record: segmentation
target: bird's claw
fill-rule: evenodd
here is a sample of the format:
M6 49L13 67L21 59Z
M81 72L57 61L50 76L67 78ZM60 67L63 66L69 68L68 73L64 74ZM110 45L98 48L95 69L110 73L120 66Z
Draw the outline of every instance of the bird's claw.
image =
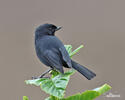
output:
M51 79L49 78L51 77L37 77L33 76L32 78L33 80L36 79L47 78Z
M32 76L32 79L38 79L39 77Z

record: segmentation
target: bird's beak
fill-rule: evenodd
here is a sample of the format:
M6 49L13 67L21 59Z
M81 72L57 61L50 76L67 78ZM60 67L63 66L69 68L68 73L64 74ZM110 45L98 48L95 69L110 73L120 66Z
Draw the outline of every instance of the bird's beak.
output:
M58 26L60 27L57 27L55 31L57 31L61 29L63 27Z

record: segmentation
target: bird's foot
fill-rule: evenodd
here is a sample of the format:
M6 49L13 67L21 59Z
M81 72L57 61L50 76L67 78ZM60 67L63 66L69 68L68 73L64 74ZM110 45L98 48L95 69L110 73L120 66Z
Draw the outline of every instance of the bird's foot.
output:
M32 78L33 80L36 79L47 78L51 78L49 77L37 77L33 76Z
M32 76L32 79L38 79L39 77Z

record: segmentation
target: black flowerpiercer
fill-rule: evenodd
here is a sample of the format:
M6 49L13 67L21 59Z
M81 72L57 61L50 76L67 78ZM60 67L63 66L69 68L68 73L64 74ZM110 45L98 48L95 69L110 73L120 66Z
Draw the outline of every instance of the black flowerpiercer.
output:
M55 32L60 29L62 28L60 27L58 27L52 24L43 24L36 28L35 33L35 45L36 53L41 62L45 64L45 65L50 67L50 70L49 70L40 76L41 79L45 74L51 70L55 69L56 70L62 73L64 73L63 66L67 68L73 68L79 72L89 80L96 76L96 74L91 71L83 66L77 63L70 58L68 53L65 48L62 42L55 36Z

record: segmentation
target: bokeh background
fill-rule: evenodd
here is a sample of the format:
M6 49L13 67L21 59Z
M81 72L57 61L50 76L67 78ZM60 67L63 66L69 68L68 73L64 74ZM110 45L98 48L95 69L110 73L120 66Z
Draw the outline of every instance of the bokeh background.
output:
M97 74L97 77L90 81L89 81L83 77L78 73L72 76L69 84L67 88L66 96L81 92L87 89L92 89L96 87L100 86L106 83L110 84L113 88L110 92L113 94L122 96L119 98L108 98L104 95L98 98L97 100L124 100L125 86L124 87L125 81L125 4L125 0L0 0L0 100L22 100L22 96L26 95L32 100L44 100L48 95L41 91L39 87L27 85L23 82L27 79L31 79L32 76L38 76L47 69L37 58L35 53L34 44L34 31L37 26L44 23L52 23L58 26L63 26L62 30L58 31L56 35L62 40L64 44L72 44L75 49L77 47L83 43L85 47L75 56L72 58L81 64L86 66L92 70Z

